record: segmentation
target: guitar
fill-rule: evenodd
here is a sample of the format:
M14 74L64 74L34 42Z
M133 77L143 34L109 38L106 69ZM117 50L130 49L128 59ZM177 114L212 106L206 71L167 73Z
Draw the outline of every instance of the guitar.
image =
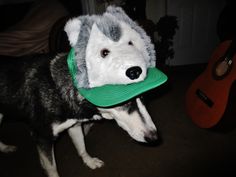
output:
M196 80L194 80L190 87L187 91L186 96L186 109L188 114L191 118L193 122L197 125L202 128L210 128L216 125L221 119L224 113L227 106L230 89L233 83L236 79L236 69L234 65L236 58L235 52L236 50L236 43L233 39L232 41L225 41L220 44L213 53L205 70L202 74L198 76Z

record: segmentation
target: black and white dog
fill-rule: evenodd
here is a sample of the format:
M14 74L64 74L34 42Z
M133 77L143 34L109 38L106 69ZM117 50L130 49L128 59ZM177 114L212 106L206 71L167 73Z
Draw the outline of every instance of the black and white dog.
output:
M20 113L32 131L32 136L36 143L40 158L41 164L49 177L59 177L56 166L54 154L54 142L57 136L66 129L84 163L92 169L101 167L104 163L97 158L91 157L87 152L85 147L83 129L83 123L96 120L105 119L113 119L134 139L140 142L152 142L157 140L157 130L150 116L140 98L135 98L123 104L113 107L105 108L97 107L92 104L82 97L73 84L72 79L67 64L67 54L59 54L55 56L44 55L31 56L19 58L14 58L6 57L0 60L0 124L3 118L5 108L9 110ZM99 85L103 81L109 84L109 80L124 80L128 83L131 79L126 75L110 77L116 73L121 73L134 64L145 70L154 60L152 58L155 53L149 39L141 28L137 26L132 27L135 23L128 18L121 8L109 7L103 16L83 16L69 21L65 28L72 46L77 52L76 56L78 60L83 58L82 62L86 62L90 64L86 68L86 74L80 76L87 79L81 80L81 84L90 87ZM5 152L11 152L17 149L13 146L0 142L0 151ZM91 58L100 57L108 63L101 63L98 62L93 65ZM109 75L110 79L96 78L96 72L102 72L102 76ZM105 48L110 52L105 58L101 51ZM146 75L137 75L137 80ZM137 58L137 62L132 59L134 54ZM104 40L110 44L104 46ZM107 66L114 67L109 69L103 68ZM125 59L120 59L119 54ZM91 34L95 37L91 39ZM83 41L79 41L82 37Z

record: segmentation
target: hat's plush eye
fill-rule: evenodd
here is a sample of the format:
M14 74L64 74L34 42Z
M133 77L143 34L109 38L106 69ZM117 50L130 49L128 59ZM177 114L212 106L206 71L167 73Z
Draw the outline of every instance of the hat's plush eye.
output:
M132 45L133 47L133 43L134 42L130 41L129 40L128 45Z
M101 50L100 54L102 58L104 58L111 52L107 49L105 48Z

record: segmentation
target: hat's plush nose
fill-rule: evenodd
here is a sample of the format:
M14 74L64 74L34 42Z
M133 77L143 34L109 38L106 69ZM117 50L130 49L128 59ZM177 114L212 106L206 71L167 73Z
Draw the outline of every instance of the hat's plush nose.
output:
M128 68L126 72L126 76L130 78L132 80L139 78L140 74L142 73L142 69L138 66L136 66Z

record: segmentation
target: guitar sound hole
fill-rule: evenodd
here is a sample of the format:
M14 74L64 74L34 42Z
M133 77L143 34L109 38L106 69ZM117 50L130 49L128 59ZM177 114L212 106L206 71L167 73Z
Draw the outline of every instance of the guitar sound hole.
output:
M227 62L228 61L223 61L219 63L216 67L216 75L219 77L221 77L226 74L229 68L229 66Z

